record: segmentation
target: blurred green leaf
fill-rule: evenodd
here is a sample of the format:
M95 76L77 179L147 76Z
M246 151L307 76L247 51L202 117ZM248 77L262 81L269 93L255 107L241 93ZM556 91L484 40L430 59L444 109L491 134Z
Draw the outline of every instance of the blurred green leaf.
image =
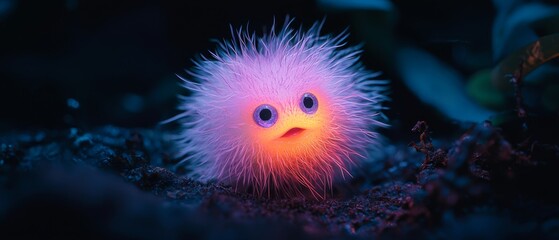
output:
M414 48L401 48L397 54L397 59L398 69L405 84L424 102L431 105L436 109L452 119L463 121L468 121L479 122L487 119L495 113L482 107L472 100L466 93L463 78L458 72L435 57L425 51Z
M559 7L542 3L519 0L494 0L497 10L497 15L493 25L492 42L493 54L495 60L501 59L509 53L531 42L535 41L538 37L534 28L536 23L541 24L542 20L555 16L559 16Z
M492 80L495 85L502 89L510 89L509 79L511 75L516 75L521 74L523 77L543 64L555 58L559 57L559 34L553 34L541 38L534 42L514 52L504 59L493 69L492 76Z
M484 106L492 109L501 110L506 105L507 101L505 94L494 86L491 81L491 69L486 69L478 72L471 76L466 85L466 90L469 96L473 98L475 101Z

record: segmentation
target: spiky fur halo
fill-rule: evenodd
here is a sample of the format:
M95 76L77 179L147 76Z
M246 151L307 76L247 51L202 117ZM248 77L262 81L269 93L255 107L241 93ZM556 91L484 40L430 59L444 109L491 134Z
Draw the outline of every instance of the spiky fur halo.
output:
M178 122L183 128L177 136L178 157L192 168L191 176L203 181L214 180L227 183L240 188L249 188L258 195L273 195L278 194L297 195L310 193L316 198L322 198L330 192L333 181L338 177L351 175L349 170L358 160L366 158L368 150L378 142L378 134L373 130L386 124L380 121L382 108L381 103L387 99L384 93L386 81L373 80L378 74L366 71L358 59L361 52L360 47L344 48L347 34L320 36L320 30L324 21L315 23L308 31L291 29L292 20L287 19L278 33L274 22L270 32L260 38L241 29L232 32L232 40L219 42L216 52L210 52L211 58L202 56L201 60L194 61L196 68L188 72L192 79L182 78L182 86L192 93L188 96L182 96L178 109L182 112L169 120ZM259 127L252 118L256 107L261 104L269 104L278 109L278 122L270 128ZM313 115L301 113L298 102L302 93L312 92L317 95L318 111ZM277 139L270 136L297 124L304 125L310 129L298 140Z

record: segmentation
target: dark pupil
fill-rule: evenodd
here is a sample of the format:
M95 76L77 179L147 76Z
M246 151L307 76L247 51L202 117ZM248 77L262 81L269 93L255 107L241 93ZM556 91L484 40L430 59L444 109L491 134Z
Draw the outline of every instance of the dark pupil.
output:
M271 110L267 109L262 109L259 114L260 119L264 121L267 121L271 119L272 115L272 114Z
M312 98L308 97L306 97L303 99L303 103L306 108L312 108L314 103Z

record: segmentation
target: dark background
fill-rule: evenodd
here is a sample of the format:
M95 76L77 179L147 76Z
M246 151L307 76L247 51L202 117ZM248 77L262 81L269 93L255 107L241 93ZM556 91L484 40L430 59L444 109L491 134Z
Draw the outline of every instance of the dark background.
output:
M393 9L333 8L315 1L257 1L37 0L0 0L0 236L48 236L133 239L306 239L434 238L455 239L559 239L559 196L556 191L559 180L559 107L556 60L541 65L553 74L546 75L532 73L526 76L522 92L513 95L511 89L487 90L491 77L486 73L472 95L465 91L480 70L489 71L513 51L540 38L559 32L559 12L548 14L557 1L489 0L392 0ZM363 44L362 61L368 69L384 72L379 79L389 79L388 128L378 130L389 139L373 153L380 155L378 161L364 161L352 178L334 185L332 195L321 201L303 197L263 198L217 182L201 182L183 175L191 167L172 156L173 143L159 122L177 114L177 94L189 94L179 86L177 74L182 75L194 65L191 60L216 49L213 39L230 39L230 27L247 26L258 33L269 28L274 18L281 23L286 16L294 18L293 26L307 28L326 17L322 33L337 34L348 28L350 45ZM496 117L492 124L483 121L483 115L471 116L472 109L487 107L489 102ZM523 96L527 118L518 117L516 99ZM513 15L535 2L550 5ZM495 35L495 30L519 30L509 36ZM399 55L406 47L422 54ZM534 22L519 25L516 17ZM556 54L557 48L548 48L547 54Z
M288 15L295 18L295 25L303 24L307 29L313 23L326 17L323 33L339 33L349 26L351 45L363 43L367 46L375 43L363 37L368 22L362 21L351 11L332 10L313 1L142 1L132 0L110 1L67 0L33 1L3 0L0 18L0 130L44 128L90 127L109 124L127 127L154 127L158 122L176 114L176 93L183 93L178 84L179 80L176 75L193 66L191 59L215 49L216 45L209 39L229 39L229 25L237 27L249 24L249 28L258 32L270 26L275 16L280 22ZM394 41L413 44L427 50L464 74L471 74L475 67L491 65L490 46L490 30L495 11L490 1L455 1L431 0L427 1L393 1L396 13L393 22L394 36L374 36L380 41ZM380 56L370 51L365 51L362 58L368 68L385 72L380 78L391 79L391 100L387 114L396 128L402 127L408 130L418 118L440 122L443 128L446 120L419 101L400 81L385 56ZM480 53L483 57L473 66L465 64L456 56L456 52Z

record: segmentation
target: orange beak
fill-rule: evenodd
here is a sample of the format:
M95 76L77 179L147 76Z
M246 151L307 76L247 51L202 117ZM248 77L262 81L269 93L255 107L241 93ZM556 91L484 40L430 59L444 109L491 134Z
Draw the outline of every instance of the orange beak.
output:
M285 138L297 136L298 135L304 131L306 130L303 128L295 127L290 129L281 136L281 138Z

